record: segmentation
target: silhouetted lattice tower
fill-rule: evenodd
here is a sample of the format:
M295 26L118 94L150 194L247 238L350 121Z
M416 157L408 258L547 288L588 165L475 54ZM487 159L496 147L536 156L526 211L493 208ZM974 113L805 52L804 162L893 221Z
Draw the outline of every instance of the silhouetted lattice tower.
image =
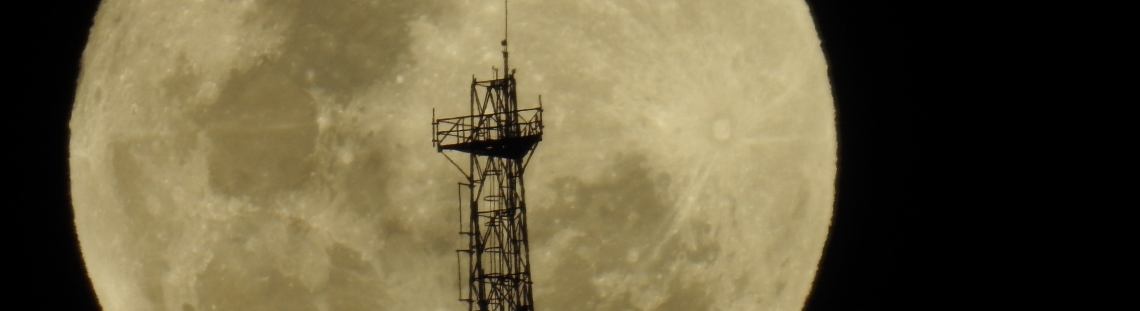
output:
M466 267L466 291L460 283L459 301L467 302L469 310L534 310L533 303L525 195L523 174L533 152L543 135L541 96L538 108L517 109L515 71L510 69L506 38L502 42L504 62L503 76L499 77L497 68L493 79L480 81L473 77L470 88L470 114L462 117L435 119L433 109L433 145L457 168L464 174L467 180L459 183L460 201L460 220L459 233L468 239L467 248L456 250L461 281ZM466 170L452 159L444 150L466 153L470 158Z

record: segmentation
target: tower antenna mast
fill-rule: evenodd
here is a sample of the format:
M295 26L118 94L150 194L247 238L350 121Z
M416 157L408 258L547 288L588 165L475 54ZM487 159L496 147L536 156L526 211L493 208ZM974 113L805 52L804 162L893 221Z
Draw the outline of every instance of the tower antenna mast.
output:
M504 38L501 43L503 48L504 66L504 75L510 70L509 64L508 45L508 26L509 10L507 4L508 0L504 0Z
M459 283L459 300L466 303L469 311L534 311L525 193L523 174L543 134L541 95L537 108L518 109L515 74L509 69L506 30L505 26L503 39L504 75L481 81L473 77L470 87L469 116L436 119L433 112L433 145L465 176L465 181L459 183L459 234L467 240L467 245L456 251ZM459 163L447 154L461 153Z

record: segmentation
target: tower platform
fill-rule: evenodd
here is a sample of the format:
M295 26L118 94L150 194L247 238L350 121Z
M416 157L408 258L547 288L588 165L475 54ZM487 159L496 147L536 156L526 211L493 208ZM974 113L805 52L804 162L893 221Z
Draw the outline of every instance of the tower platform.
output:
M483 156L488 156L518 160L526 156L542 139L542 133L543 129L541 115L542 107L528 109L441 119L437 119L434 125L434 129L437 151L452 150Z

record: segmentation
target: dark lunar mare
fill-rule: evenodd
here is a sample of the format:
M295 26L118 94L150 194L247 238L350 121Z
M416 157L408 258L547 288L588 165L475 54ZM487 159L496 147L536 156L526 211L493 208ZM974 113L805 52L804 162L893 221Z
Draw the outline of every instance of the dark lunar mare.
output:
M377 212L394 205L381 190L389 186L389 154L400 147L383 143L384 132L361 139L358 133L335 133L329 138L319 137L317 119L318 103L309 91L316 90L343 108L351 97L398 71L400 64L410 65L408 21L417 18L435 19L442 10L421 1L339 1L294 0L265 2L256 16L247 16L248 20L269 19L269 24L286 26L280 51L259 60L252 68L234 71L221 89L216 102L188 112L192 125L204 129L210 146L200 146L191 136L178 138L172 143L131 140L113 143L112 149L118 196L124 198L124 209L131 216L129 245L165 245L167 237L178 232L179 225L149 216L143 183L151 182L139 168L142 159L161 158L171 149L175 154L194 148L208 148L209 187L215 192L263 208L252 219L278 217L271 213L288 194L331 183L322 172L330 169L316 154L320 148L350 139L380 140L381 147L357 156L356 169L346 174L353 187L334 187L348 192L350 212L374 219L392 235L393 252L412 245L395 214ZM182 303L182 310L208 310L214 307L230 310L319 310L316 301L326 301L332 309L359 309L384 310L381 273L362 260L362 253L349 245L336 244L324 250L331 264L327 282L320 288L308 288L295 276L276 264L268 250L247 247L247 241L263 229L263 224L239 219L224 226L228 239L211 247L212 259L193 284L199 299L198 304ZM161 283L170 264L161 257L147 257L141 263L144 294L156 306L166 305ZM190 68L194 64L184 64L178 73L160 82L171 102L184 103L190 100L197 77ZM304 246L309 234L307 221L293 218L283 238ZM273 297L271 305L248 305L242 296ZM364 288L377 288L367 297L350 297ZM380 267L398 269L399 263L382 263ZM365 305L343 305L363 301ZM444 245L438 241L429 244Z

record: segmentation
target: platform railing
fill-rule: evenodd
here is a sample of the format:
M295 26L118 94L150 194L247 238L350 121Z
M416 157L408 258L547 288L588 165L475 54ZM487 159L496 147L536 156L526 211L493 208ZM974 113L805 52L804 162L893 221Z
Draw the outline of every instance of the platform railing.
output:
M543 108L532 108L507 112L484 114L438 119L433 122L433 130L436 136L433 141L438 149L444 146L487 141L493 141L508 138L514 138L541 135L543 129L541 113ZM512 114L517 123L508 121L512 119Z

